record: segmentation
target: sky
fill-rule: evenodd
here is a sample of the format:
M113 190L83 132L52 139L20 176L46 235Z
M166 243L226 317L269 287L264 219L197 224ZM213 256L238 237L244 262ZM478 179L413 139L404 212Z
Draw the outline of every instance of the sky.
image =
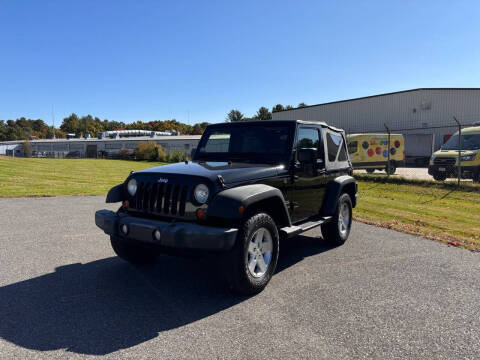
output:
M232 108L252 117L260 106L313 104L422 87L480 87L480 1L311 1L305 0L243 1L134 1L0 0L0 119L40 118L52 124L52 106L57 128L62 119L72 113L126 122L173 119L192 124L198 122L221 122Z

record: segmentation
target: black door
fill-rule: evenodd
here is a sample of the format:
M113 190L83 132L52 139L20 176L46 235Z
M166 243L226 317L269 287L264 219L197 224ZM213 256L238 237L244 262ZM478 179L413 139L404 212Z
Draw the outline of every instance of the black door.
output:
M319 214L322 204L326 186L328 180L325 171L325 164L324 147L321 134L321 128L317 127L309 127L305 126L298 129L296 148L296 157L294 173L293 206L292 222L298 222Z
M89 158L96 158L97 156L97 145L87 145L86 148L86 157Z

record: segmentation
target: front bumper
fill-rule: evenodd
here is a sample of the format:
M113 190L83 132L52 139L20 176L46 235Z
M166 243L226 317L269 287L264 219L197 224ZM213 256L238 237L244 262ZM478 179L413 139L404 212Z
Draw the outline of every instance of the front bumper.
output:
M140 218L121 213L119 214L109 210L100 210L95 212L95 221L96 225L109 235L121 237L131 240L149 243L170 248L189 249L220 251L227 251L231 249L234 244L238 230L234 228L221 228L184 222L169 222ZM156 240L153 233L158 229L161 234L160 240ZM127 225L128 231L125 235L121 230L123 225Z
M428 170L428 175L432 175L440 173L446 173L447 177L453 177L457 176L458 172L458 167L455 165L429 165ZM467 178L471 178L480 171L480 167L470 166L462 166L462 177Z

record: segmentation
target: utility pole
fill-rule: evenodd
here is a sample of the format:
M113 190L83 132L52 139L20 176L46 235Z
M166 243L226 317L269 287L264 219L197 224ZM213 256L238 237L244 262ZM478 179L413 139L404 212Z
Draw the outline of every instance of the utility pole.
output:
M458 175L458 186L460 186L461 178L461 158L462 144L462 140L461 125L460 123L454 115L453 118L457 124L458 126L459 131L458 132L458 167L457 171Z
M53 139L56 139L55 130L55 119L54 110L54 106L52 103L52 115L53 131Z
M390 177L391 167L390 159L391 139L391 132L388 126L387 126L385 122L384 125L387 131L388 135L388 142L387 140L388 146L388 155L387 169L386 167L387 173L387 178Z

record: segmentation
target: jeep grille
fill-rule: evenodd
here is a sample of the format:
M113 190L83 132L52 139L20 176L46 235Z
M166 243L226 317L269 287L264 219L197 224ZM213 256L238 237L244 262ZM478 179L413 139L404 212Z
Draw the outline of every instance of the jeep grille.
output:
M141 181L138 185L134 200L130 205L129 209L155 215L164 216L184 216L188 191L188 185L167 183L161 183L145 181Z

